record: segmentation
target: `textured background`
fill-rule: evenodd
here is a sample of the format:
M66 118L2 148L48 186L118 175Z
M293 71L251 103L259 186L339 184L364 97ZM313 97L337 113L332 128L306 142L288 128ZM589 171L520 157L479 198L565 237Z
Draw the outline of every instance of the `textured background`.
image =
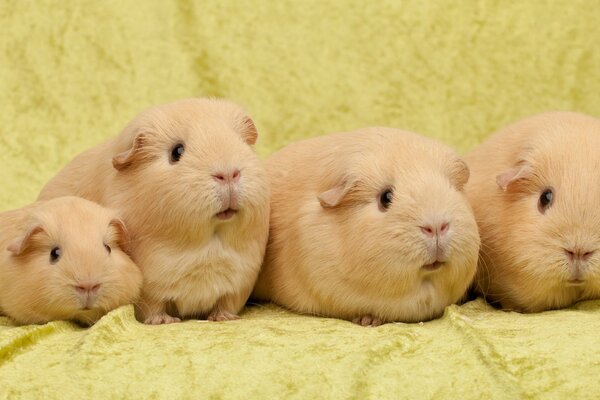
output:
M261 157L297 138L372 125L401 127L436 137L465 152L494 130L515 119L544 110L577 110L600 117L600 8L597 1L283 1L1 1L0 8L0 211L32 202L44 183L77 153L113 135L144 107L190 96L222 96L245 104L260 130L258 149ZM532 315L497 312L478 302L451 308L443 319L421 325L390 324L376 329L363 329L341 321L294 316L274 308L250 310L243 321L221 324L195 322L159 328L136 324L128 307L118 310L87 331L63 321L40 327L12 328L8 319L0 319L0 398L23 394L33 397L57 398L105 395L110 398L159 397L315 397L528 398L535 394L559 398L597 398L600 370L600 302L589 302L569 310Z
M137 113L148 106L190 96L218 96L231 98L247 107L260 131L258 150L262 157L296 138L375 125L399 127L435 136L465 152L491 131L515 119L544 110L577 110L600 116L600 7L597 1L307 1L146 1L142 7L138 1L1 1L0 6L0 146L3 156L0 162L0 210L14 208L33 200L45 182L75 154L116 134Z

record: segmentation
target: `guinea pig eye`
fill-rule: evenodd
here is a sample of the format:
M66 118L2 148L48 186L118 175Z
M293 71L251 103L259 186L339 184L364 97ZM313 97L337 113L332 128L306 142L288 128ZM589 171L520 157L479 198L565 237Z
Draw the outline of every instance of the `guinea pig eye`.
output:
M62 251L61 250L59 247L55 247L51 250L50 255L50 263L53 264L57 263L60 260Z
M553 193L552 189L549 189L549 188L544 190L540 196L538 203L538 208L541 213L544 214L547 209L552 205L553 201Z
M111 254L112 249L111 248L109 245L105 244L104 245L104 246L108 254Z
M389 188L385 190L379 195L379 201L380 211L384 211L388 209L393 199L393 189Z
M178 143L171 149L170 158L170 162L173 163L177 163L181 158L185 151L185 147L183 143Z

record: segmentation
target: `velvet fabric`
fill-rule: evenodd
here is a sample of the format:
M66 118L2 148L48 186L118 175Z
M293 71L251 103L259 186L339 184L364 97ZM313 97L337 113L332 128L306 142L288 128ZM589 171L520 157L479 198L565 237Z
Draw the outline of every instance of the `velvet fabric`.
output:
M245 105L260 132L256 150L262 158L295 139L368 126L390 126L411 130L437 138L465 153L497 128L519 118L546 110L576 110L600 117L600 8L595 0L545 1L464 1L256 0L92 1L4 0L0 5L0 211L20 207L34 200L45 182L78 153L118 133L142 108L191 96L224 96ZM0 318L0 398L145 398L271 399L276 398L413 398L436 399L597 398L600 385L600 301L590 301L564 310L525 315L495 310L479 299L460 306L449 306L441 319L419 324L394 323L367 329L345 321L297 315L271 305L248 306L241 320L221 323L193 321L167 326L145 326L135 321L131 305L115 310L87 330L67 321L16 328L8 318Z

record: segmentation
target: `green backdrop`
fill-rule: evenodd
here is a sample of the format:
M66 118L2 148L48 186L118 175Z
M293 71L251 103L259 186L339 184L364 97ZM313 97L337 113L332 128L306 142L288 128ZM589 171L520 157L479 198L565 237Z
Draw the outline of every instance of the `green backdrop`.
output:
M520 117L547 110L577 110L600 117L600 6L596 0L560 1L260 1L27 1L5 0L0 3L0 211L18 207L34 200L43 184L77 153L117 133L140 109L192 95L228 97L246 106L259 128L258 152L262 157L298 138L375 125L400 127L438 138L465 153L492 131ZM449 308L443 319L423 324L390 324L377 328L362 328L343 321L296 316L274 307L251 307L242 320L229 323L188 322L175 326L149 327L136 323L128 306L113 312L87 331L65 322L16 329L7 318L0 318L0 398L80 398L84 396L115 398L272 398L283 397L310 398L596 398L600 384L600 302L587 302L568 310L531 315L498 312L479 301Z

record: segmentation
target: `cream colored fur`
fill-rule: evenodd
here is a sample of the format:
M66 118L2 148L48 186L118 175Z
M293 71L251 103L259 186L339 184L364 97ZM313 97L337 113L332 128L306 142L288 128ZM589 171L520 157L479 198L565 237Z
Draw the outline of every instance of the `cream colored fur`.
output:
M504 308L527 312L533 312L564 307L581 300L600 297L600 165L600 120L580 114L565 112L551 112L524 119L501 130L469 154L466 158L473 174L466 190L473 207L481 234L482 246L477 279L477 289L491 301L498 303ZM541 194L547 187L554 190L554 203L542 214L539 209L538 202ZM565 249L576 247L590 254L583 262L571 263ZM574 279L584 280L581 284L568 283Z
M220 320L237 318L253 287L263 259L268 232L269 192L267 177L262 164L251 148L257 137L254 124L240 107L227 101L203 99L188 99L146 110L131 122L119 136L78 156L46 186L40 195L41 199L70 194L82 196L119 210L126 222L133 238L132 255L145 275L141 301L138 305L138 315L141 320L154 324L176 322L182 317L205 318ZM229 195L235 197L239 209L234 217L225 221L216 217ZM238 182L226 189L212 175L234 170L242 171ZM172 164L169 159L173 146L179 143L185 143L185 151L178 163Z
M21 209L0 213L0 309L21 324L44 323L54 320L76 320L85 324L92 324L108 311L134 301L139 294L142 281L141 271L123 250L128 246L127 232L115 213L81 198L65 197L42 202L37 202ZM100 284L93 301L75 289L81 284ZM54 247L60 247L63 256L54 264L50 263L50 253ZM110 254L105 245L110 246Z
M387 128L370 128L348 133L339 133L297 142L272 155L266 165L272 183L271 224L270 237L265 262L254 295L257 299L268 299L298 312L347 319L366 325L389 321L416 322L440 316L447 305L457 302L464 294L474 275L479 247L479 238L472 212L461 189L469 177L468 168L451 149L437 141L399 130ZM422 267L431 262L431 244L419 227L446 218L450 223L449 232L441 244L446 262L438 271L427 271ZM379 208L378 197L387 186L395 188L391 207L383 213Z

